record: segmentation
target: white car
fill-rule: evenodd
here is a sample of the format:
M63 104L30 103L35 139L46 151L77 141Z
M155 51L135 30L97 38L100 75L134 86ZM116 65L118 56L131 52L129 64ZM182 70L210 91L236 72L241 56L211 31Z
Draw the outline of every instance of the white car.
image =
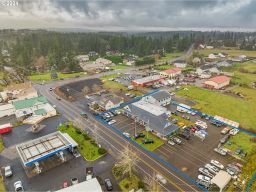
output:
M162 175L158 174L156 175L156 179L162 183L162 184L166 184L167 182L167 181Z
M16 192L24 192L23 186L21 181L18 181L14 183L14 187Z
M9 177L13 175L11 168L11 166L6 166L5 168L4 166L4 171L5 177Z
M209 183L211 182L211 178L203 175L198 175L198 179Z
M232 131L231 129L229 133L232 135L236 135L239 131L238 129L232 129Z
M171 140L169 140L168 143L169 144L173 146L175 145L175 142Z
M223 169L224 169L224 165L223 165L219 162L215 160L211 160L211 162L210 163L218 168Z
M107 123L110 125L111 125L117 122L115 121L117 120L112 120Z
M211 173L216 175L219 171L220 170L216 167L210 164L206 164L205 167L206 168L211 172Z
M130 138L130 134L126 132L123 132L123 135L128 138Z
M106 113L103 115L107 118L108 118L112 117L107 113Z

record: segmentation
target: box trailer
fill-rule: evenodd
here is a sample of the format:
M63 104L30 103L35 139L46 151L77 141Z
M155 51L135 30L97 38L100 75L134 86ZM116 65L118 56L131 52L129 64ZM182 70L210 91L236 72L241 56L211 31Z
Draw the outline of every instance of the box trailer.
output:
M177 107L177 111L186 113L190 111L191 109L191 107L187 105L183 104L179 104Z

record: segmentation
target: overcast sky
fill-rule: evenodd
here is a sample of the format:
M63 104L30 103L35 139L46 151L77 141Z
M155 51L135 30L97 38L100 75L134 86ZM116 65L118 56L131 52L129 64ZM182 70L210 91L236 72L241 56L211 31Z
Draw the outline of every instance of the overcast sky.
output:
M196 29L200 30L205 29L235 29L252 30L256 29L256 0L115 0L111 1L107 0L86 1L76 0L27 0L18 0L19 6L6 6L6 0L0 0L0 28L77 28L106 31L121 30L146 30L150 31L165 30Z

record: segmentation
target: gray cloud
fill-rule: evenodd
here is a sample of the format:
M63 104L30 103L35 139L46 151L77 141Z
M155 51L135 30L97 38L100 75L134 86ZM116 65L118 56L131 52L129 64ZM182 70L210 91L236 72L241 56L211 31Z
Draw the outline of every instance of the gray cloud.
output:
M165 30L179 28L216 28L220 27L229 28L236 27L256 29L256 2L253 0L158 0L111 0L86 1L76 0L32 0L19 0L19 6L13 7L0 6L0 28L79 28L101 30Z

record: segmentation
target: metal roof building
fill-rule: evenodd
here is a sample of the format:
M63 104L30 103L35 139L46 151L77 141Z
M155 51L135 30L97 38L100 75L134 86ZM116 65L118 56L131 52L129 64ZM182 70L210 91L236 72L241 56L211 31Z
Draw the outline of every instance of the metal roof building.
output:
M30 166L37 162L41 161L60 152L69 149L73 150L72 149L77 146L77 144L68 134L57 131L57 132L52 133L36 139L20 144L16 146L16 149L21 159L24 166Z

